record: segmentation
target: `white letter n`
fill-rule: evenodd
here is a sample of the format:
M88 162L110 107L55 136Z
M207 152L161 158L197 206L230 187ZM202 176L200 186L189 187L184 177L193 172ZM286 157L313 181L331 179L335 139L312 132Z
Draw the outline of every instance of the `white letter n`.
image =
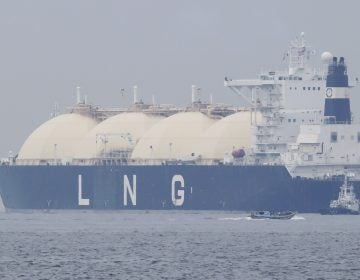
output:
M128 204L128 192L130 197L132 205L136 206L136 175L133 175L133 186L131 186L128 178L127 175L124 175L124 206L127 206Z

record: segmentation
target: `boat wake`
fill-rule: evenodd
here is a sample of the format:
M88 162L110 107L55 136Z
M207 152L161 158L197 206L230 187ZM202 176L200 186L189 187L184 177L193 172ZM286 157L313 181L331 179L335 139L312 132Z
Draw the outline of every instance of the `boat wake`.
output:
M255 218L255 219L248 216L244 217L233 217L219 218L219 220L226 221L235 221L244 220L259 221L270 220L266 218L261 219L257 218ZM302 216L295 215L295 216L290 219L291 220L304 220L306 219Z
M304 220L306 219L302 216L295 215L295 216L290 219L292 220Z

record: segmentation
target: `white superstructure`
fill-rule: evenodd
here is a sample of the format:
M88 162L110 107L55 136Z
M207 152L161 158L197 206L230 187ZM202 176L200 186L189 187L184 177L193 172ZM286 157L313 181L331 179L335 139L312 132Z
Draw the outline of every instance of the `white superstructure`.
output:
M295 144L289 144L289 151L283 154L282 158L290 173L294 177L298 176L312 178L321 178L342 175L349 171L353 171L359 178L360 160L360 124L343 125L333 124L317 125L307 125L301 126L301 130Z
M280 155L287 150L287 144L295 142L299 131L300 125L307 124L321 123L323 115L325 80L324 69L319 70L315 70L309 67L308 62L310 57L316 53L306 44L303 32L300 37L293 40L290 44L289 49L283 57L289 59L289 66L287 71L270 71L259 74L258 79L244 80L233 80L226 78L224 84L240 96L246 103L252 112L259 112L263 117L261 122L257 122L256 118L252 118L253 134L253 153L255 157L252 161L256 163L277 164L281 164ZM323 57L323 60L329 60L329 53Z
M340 57L339 62L335 56L328 67L326 88L324 94L324 119L319 123L300 125L300 132L295 143L288 145L288 151L282 154L282 159L292 177L323 178L337 176L344 176L348 172L352 172L356 180L360 180L360 124L354 122L351 113L347 69L344 58Z
M359 212L359 208L360 204L359 199L357 199L355 194L353 185L349 182L348 173L345 177L345 179L344 183L340 188L340 190L339 195L337 200L332 200L330 203L330 208L341 208L349 210L355 212Z
M304 32L300 36L291 42L288 51L285 55L289 61L288 71L269 71L260 75L258 79L246 80L233 80L225 78L225 85L235 92L245 101L252 112L260 112L263 117L261 122L257 122L256 118L252 118L253 135L252 147L253 159L245 161L260 164L282 164L286 163L293 176L301 176L299 169L293 166L304 165L308 166L310 161L315 161L320 165L331 165L336 171L330 170L326 167L327 173L338 174L339 167L344 169L343 164L359 164L359 153L349 153L344 155L344 151L339 146L344 145L351 145L346 147L353 151L358 148L355 132L350 136L343 137L344 133L348 136L350 132L343 130L358 130L355 124L350 128L340 126L323 128L322 124L326 121L324 117L324 105L327 91L330 90L326 86L327 68L333 57L328 51L321 54L322 67L318 70L310 68L308 64L310 57L315 54L314 50L307 46L304 37ZM329 146L331 156L325 150L321 155L317 153L317 149L323 149L325 139L333 132L339 133L338 155L335 151L335 147ZM319 140L309 148L310 143L302 143L302 141L314 141L314 137ZM308 157L303 156L304 148L309 153L316 153ZM309 130L316 131L321 134L315 137L314 132L308 133ZM290 143L297 143L291 146L291 157L288 152ZM350 81L348 87L353 87L356 83ZM341 88L336 88L337 92L347 91ZM310 175L318 178L319 174L311 174ZM348 97L348 93L342 95Z

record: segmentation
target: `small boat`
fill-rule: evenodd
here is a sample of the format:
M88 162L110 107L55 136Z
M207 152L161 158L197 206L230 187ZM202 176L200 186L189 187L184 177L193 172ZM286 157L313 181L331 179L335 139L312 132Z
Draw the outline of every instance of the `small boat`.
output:
M357 199L355 194L353 185L349 181L348 177L353 176L349 174L345 176L343 185L340 188L339 195L337 200L332 200L330 203L330 207L327 209L320 210L320 213L324 215L359 215L360 205L359 199Z
M252 212L250 216L253 219L272 219L285 220L290 219L296 215L296 212L287 211L279 212L261 211L254 211L256 212Z

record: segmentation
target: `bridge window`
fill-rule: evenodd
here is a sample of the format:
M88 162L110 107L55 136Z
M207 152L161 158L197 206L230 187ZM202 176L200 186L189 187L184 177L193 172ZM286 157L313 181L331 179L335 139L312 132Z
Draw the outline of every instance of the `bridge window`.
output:
M314 90L317 88L313 87L313 91Z
M320 90L320 87L318 87L318 90Z
M308 87L308 90L311 90L311 87Z
M331 132L331 141L332 143L336 143L337 141L338 136L337 132Z
M303 87L303 90L306 90L306 87Z

